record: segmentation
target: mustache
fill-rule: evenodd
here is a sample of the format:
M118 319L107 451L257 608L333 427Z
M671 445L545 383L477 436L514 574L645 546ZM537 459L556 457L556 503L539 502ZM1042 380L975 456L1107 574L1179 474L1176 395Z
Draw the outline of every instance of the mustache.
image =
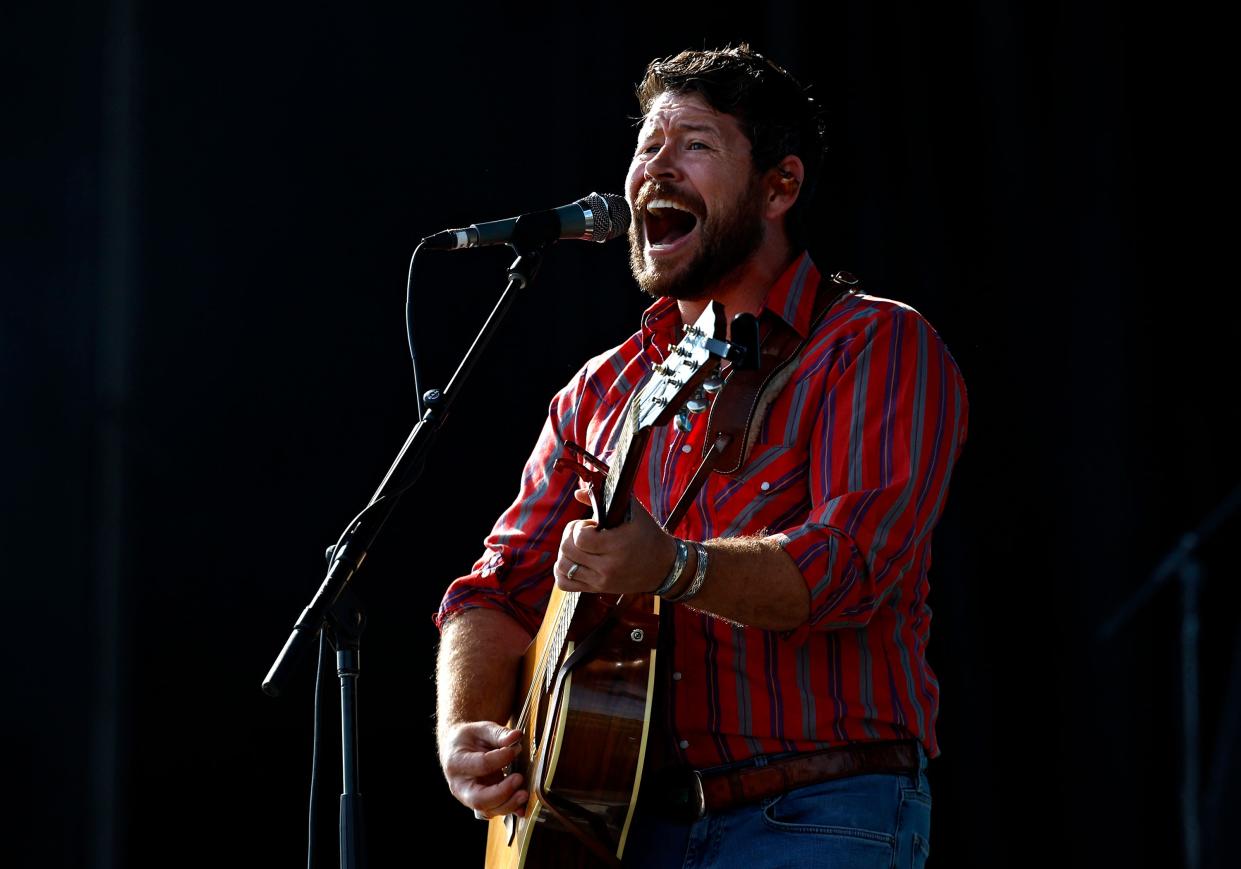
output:
M697 217L701 218L705 212L705 204L701 198L692 192L661 181L649 181L639 191L635 204L634 217L640 220L644 215L646 207L652 200L661 198L669 200L685 207Z

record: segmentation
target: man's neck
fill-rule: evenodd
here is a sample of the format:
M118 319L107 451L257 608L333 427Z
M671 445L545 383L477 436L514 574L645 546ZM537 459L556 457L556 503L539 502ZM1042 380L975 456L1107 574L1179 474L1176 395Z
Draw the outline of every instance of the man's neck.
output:
M723 305L728 322L741 313L759 314L769 290L792 263L797 255L786 242L778 245L764 244L736 271L710 293L707 298L696 300L679 300L678 305L682 321L687 324L695 322L705 309L709 301L716 301Z

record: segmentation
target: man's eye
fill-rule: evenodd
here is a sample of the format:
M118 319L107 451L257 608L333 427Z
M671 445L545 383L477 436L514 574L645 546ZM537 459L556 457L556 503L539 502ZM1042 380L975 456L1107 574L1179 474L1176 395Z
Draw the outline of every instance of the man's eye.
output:
M705 142L697 141L691 141L687 146L687 150L706 150L710 147Z

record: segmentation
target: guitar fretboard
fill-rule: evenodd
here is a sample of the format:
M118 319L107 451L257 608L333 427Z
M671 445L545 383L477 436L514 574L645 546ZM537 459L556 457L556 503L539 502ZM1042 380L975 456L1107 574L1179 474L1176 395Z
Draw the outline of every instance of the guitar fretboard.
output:
M639 416L647 386L645 385L637 391L634 399L629 402L624 421L603 487L602 511L604 516L610 513L621 473L626 463L635 432L638 427ZM603 520L601 516L596 518Z
M544 678L544 691L550 691L556 673L559 669L560 658L563 650L568 630L578 603L580 592L570 591L564 593L560 610L557 615L557 620L552 633L548 641Z

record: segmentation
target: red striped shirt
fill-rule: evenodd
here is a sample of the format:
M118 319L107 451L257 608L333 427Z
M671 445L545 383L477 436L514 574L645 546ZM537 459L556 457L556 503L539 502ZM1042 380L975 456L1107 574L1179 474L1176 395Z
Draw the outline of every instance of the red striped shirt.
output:
M740 627L682 606L667 605L673 627L671 727L683 761L700 768L766 753L811 750L847 742L915 737L935 757L939 686L925 656L932 612L927 604L932 532L945 502L951 470L967 434L967 400L963 380L943 341L919 313L898 302L852 293L812 327L811 316L820 273L805 254L771 287L764 306L809 339L794 374L770 409L744 468L734 476L712 474L676 532L689 540L776 533L804 575L812 597L809 623L787 633ZM574 441L609 461L622 425L626 401L677 340L681 321L674 301L661 298L645 312L641 329L622 345L590 360L552 402L548 419L524 470L518 497L497 522L473 571L453 582L443 598L436 624L462 609L485 607L506 611L534 635L543 617L562 528L583 511L572 495L579 483L573 472L553 469L563 439ZM706 424L700 422L687 435L670 426L654 431L634 493L660 523L670 513L698 465Z

